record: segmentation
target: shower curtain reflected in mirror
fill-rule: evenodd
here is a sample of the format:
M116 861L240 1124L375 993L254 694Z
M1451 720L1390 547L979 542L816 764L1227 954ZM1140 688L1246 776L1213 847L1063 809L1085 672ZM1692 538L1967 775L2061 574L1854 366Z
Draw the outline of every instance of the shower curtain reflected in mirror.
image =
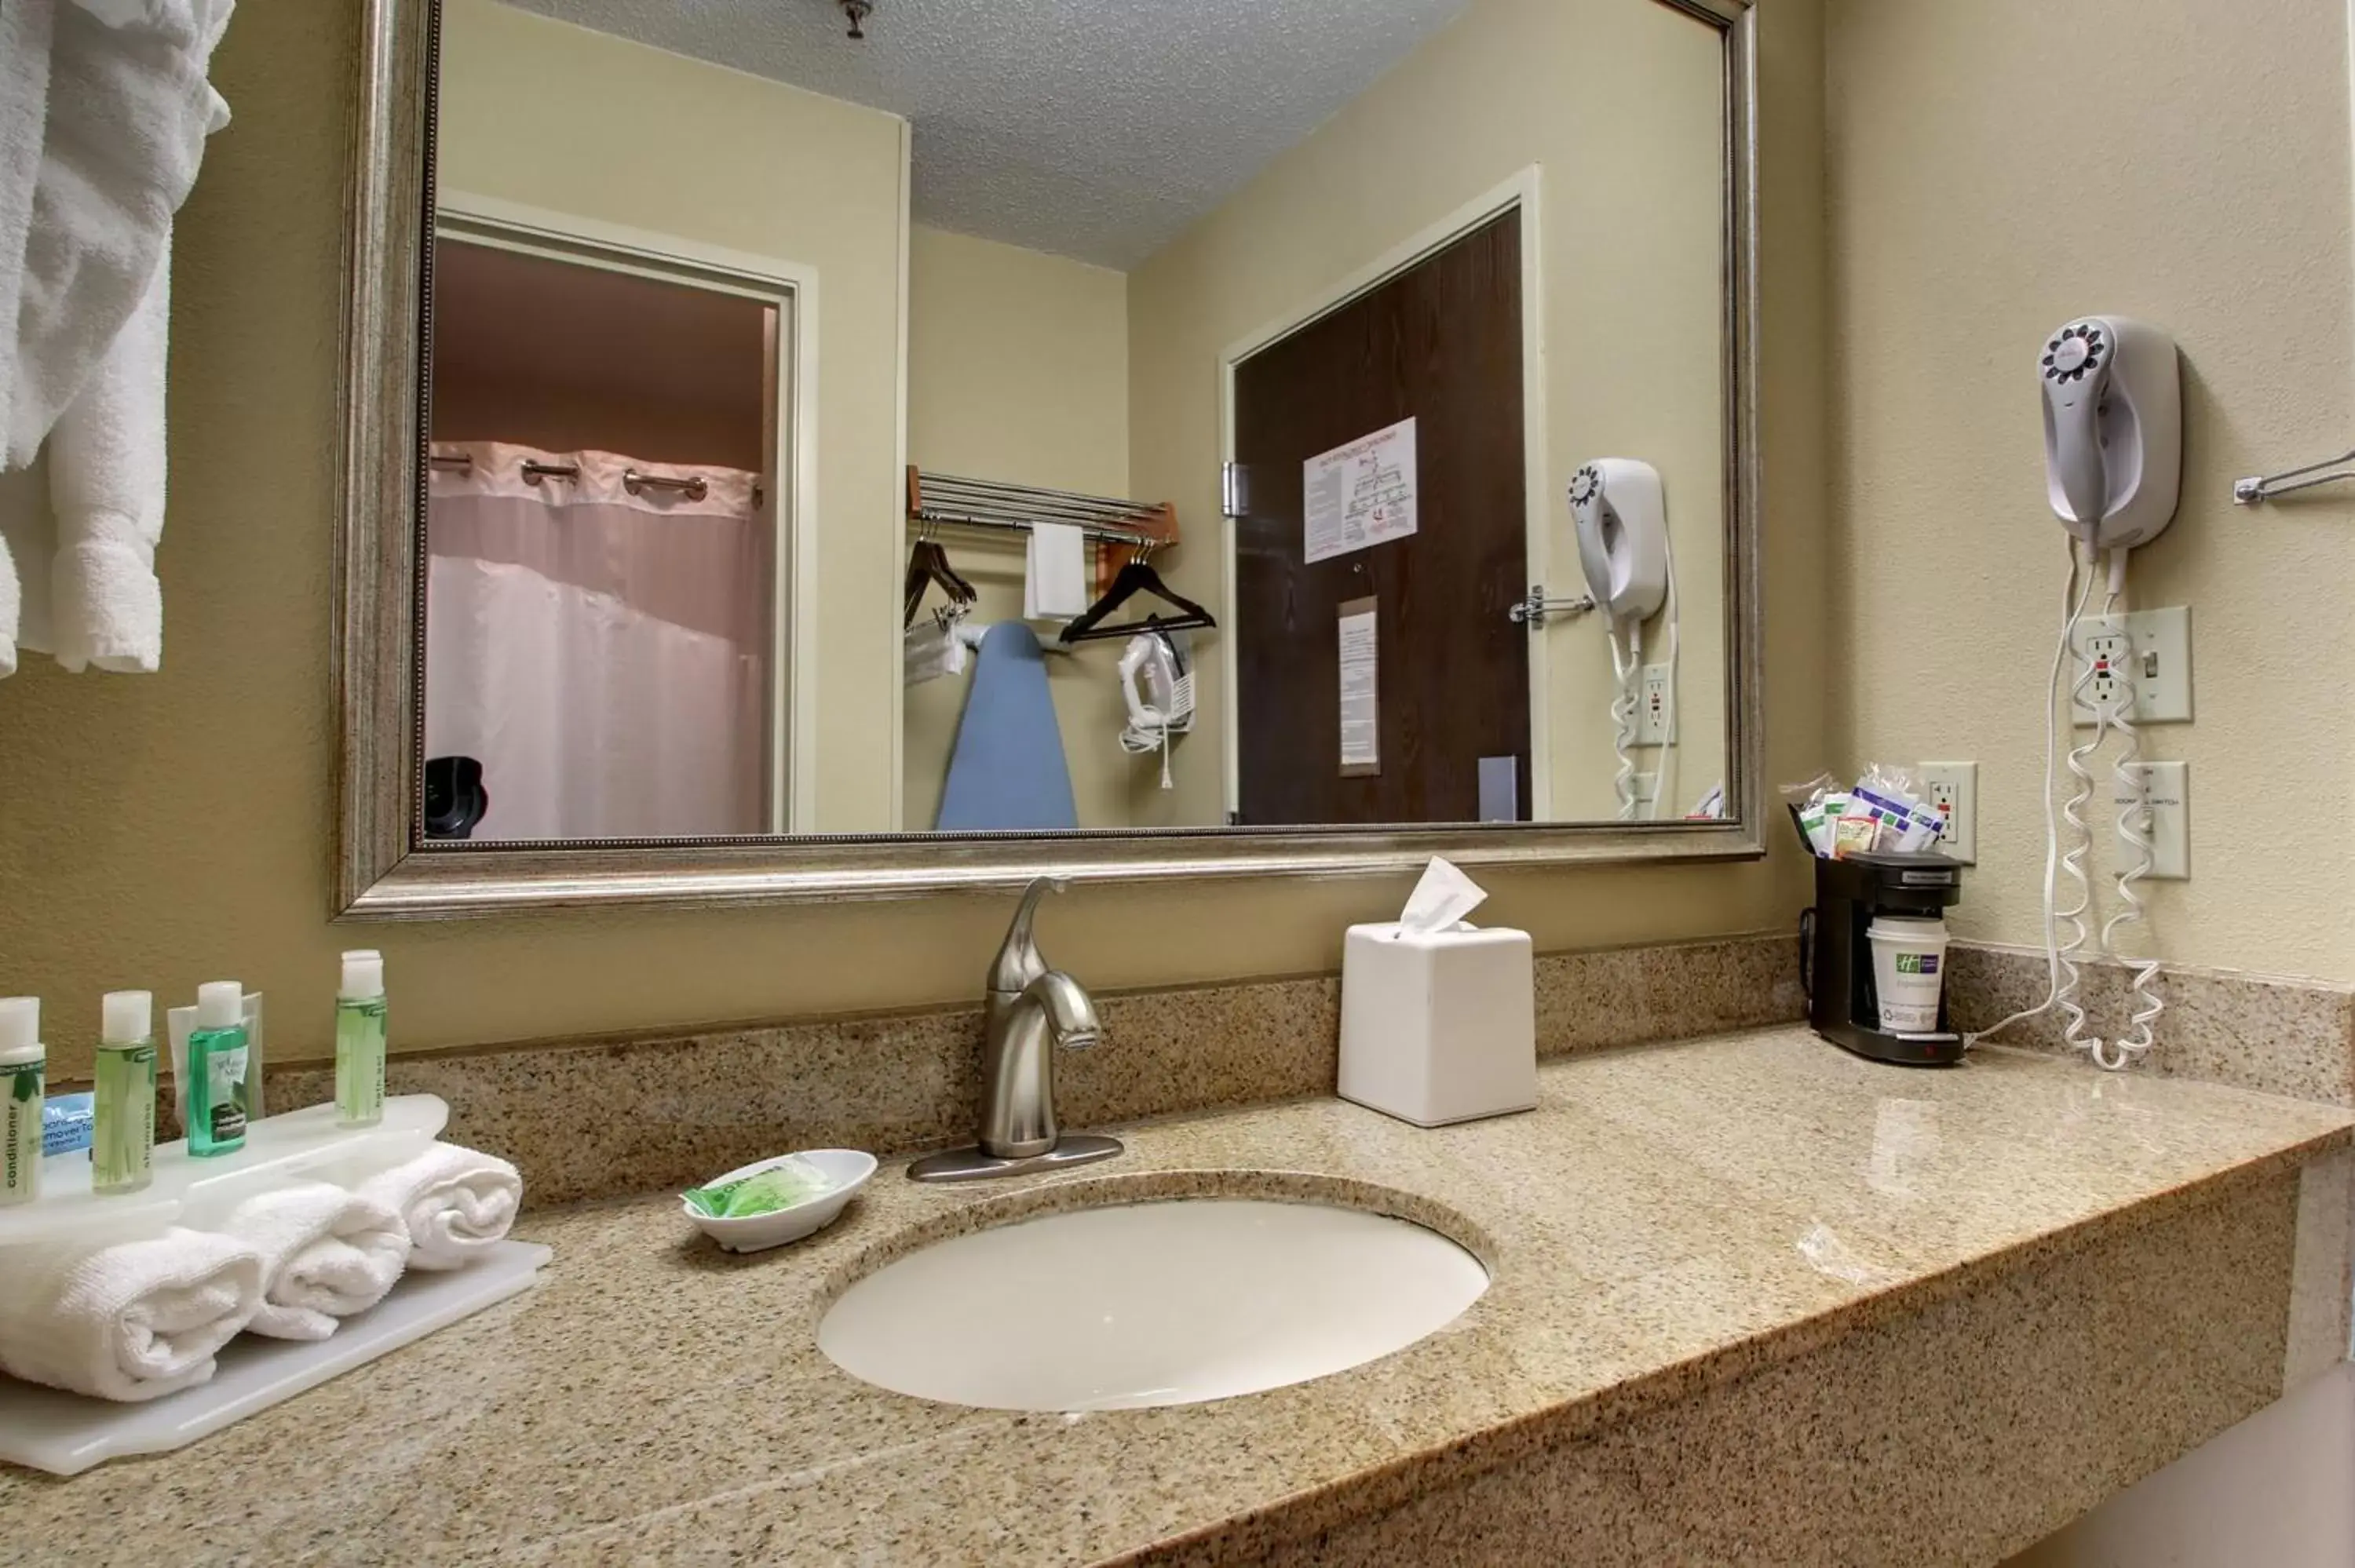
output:
M771 551L751 472L658 464L602 451L553 452L494 442L434 443L429 482L425 757L477 758L487 804L473 839L526 841L745 834L769 831ZM702 493L629 481L702 480Z

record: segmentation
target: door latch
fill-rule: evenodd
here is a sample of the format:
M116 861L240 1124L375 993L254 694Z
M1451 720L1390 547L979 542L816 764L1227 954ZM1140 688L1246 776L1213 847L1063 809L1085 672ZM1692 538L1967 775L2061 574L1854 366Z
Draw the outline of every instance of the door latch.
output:
M1250 515L1248 471L1243 464L1230 461L1221 465L1221 498L1222 516L1239 519Z
M1525 596L1508 609L1508 620L1517 625L1526 625L1533 629L1543 627L1550 617L1581 615L1594 610L1596 602L1589 596L1583 595L1569 598L1549 599L1545 597L1543 585L1531 585Z

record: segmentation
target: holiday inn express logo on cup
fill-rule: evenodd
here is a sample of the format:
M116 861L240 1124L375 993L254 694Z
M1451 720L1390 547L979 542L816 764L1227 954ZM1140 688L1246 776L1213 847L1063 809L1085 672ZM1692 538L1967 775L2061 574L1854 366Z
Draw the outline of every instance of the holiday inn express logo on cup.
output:
M1933 953L1901 953L1895 956L1895 969L1899 974L1934 976L1938 973L1940 954Z

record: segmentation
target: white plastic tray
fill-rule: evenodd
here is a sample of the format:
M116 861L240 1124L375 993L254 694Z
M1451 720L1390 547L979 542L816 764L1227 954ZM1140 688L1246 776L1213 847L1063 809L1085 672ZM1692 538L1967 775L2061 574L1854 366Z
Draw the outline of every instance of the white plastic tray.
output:
M201 1159L190 1156L182 1139L156 1146L152 1185L134 1195L99 1196L91 1192L91 1164L85 1152L50 1158L43 1161L41 1195L31 1203L0 1209L0 1248L62 1240L134 1239L181 1223L198 1228L219 1222L241 1200L298 1178L356 1180L422 1153L448 1123L447 1104L433 1095L408 1095L387 1099L380 1125L358 1131L336 1128L335 1106L325 1104L250 1122L244 1147L232 1155Z
M172 1451L529 1287L552 1255L547 1246L506 1240L462 1270L446 1273L411 1272L376 1308L349 1319L327 1340L303 1342L241 1335L219 1354L218 1372L209 1383L148 1404L117 1404L0 1378L0 1459L65 1477L115 1457Z

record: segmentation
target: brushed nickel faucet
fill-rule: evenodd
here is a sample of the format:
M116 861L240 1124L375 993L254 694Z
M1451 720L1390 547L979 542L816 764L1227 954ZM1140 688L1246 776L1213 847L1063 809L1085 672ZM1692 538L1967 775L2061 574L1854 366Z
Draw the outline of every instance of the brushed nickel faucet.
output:
M973 1180L1080 1165L1116 1156L1124 1146L1109 1136L1060 1134L1053 1101L1056 1050L1089 1048L1100 1043L1101 1028L1090 994L1068 974L1049 968L1034 938L1035 914L1042 896L1068 885L1060 878L1039 878L1026 888L986 979L981 1118L975 1146L927 1156L910 1166L911 1179L932 1181Z

